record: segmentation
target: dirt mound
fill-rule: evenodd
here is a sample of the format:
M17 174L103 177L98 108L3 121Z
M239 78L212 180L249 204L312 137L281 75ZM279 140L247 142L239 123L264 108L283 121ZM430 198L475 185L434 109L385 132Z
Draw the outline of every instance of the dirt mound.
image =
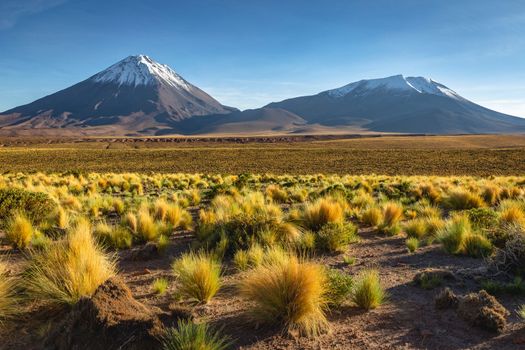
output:
M462 318L472 325L478 327L491 331L500 333L505 329L507 322L506 317L510 314L506 308L498 302L496 298L489 294L484 289L477 293L471 293L461 297L456 296L449 288L445 288L442 292L437 295L434 301L437 309L457 309L457 314Z
M103 350L120 349L134 350L155 349L161 347L158 338L163 334L163 326L157 315L149 308L135 300L126 284L117 278L111 278L98 288L91 298L83 298L77 303L65 319L52 333L46 342L46 347L61 350L99 349Z
M498 332L503 331L506 325L506 318L509 314L505 307L500 304L496 299L484 290L482 290L478 293L471 293L461 298L458 305L458 314L468 322L475 326L481 327L491 331Z

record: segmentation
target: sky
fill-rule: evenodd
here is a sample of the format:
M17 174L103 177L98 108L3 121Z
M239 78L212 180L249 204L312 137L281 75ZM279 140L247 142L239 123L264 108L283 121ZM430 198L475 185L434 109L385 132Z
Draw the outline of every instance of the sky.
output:
M184 1L90 0L0 0L0 111L24 104L77 83L130 55L145 54L157 61L168 65L190 82L206 91L222 103L242 109L255 108L287 98L313 94L363 79L384 77L399 74L430 77L454 90L464 97L484 106L505 113L525 117L525 1L415 0L318 0L188 0Z

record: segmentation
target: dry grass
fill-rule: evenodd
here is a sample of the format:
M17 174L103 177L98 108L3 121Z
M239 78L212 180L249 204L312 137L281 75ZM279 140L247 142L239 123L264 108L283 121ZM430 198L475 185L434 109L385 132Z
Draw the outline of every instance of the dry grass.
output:
M329 141L257 143L240 144L224 142L219 144L212 142L191 143L139 142L123 143L121 149L104 149L110 144L106 142L89 142L51 145L44 141L39 145L31 145L24 147L5 147L0 150L0 163L3 171L64 171L135 172L246 173L305 174L321 173L407 175L520 175L525 173L525 157L523 136L486 136L387 137ZM4 140L8 145L10 140Z
M7 265L0 256L0 327L3 322L11 318L19 312L18 299L16 295L15 286L15 279L9 276L8 273Z
M318 231L325 225L329 223L341 223L344 218L344 213L343 208L340 203L329 197L321 198L314 202L306 205L302 214L301 221L303 226L313 231Z
M282 257L278 259L275 258L253 270L240 282L240 294L254 304L249 313L254 320L269 324L278 324L288 331L296 331L309 336L320 334L328 329L328 322L325 315L327 300L326 277L323 267L309 262L300 262L296 257L290 256L286 259Z
M23 215L17 212L14 216L9 223L6 234L6 239L11 243L14 248L24 249L29 246L34 235L35 231L31 222Z
M203 253L188 253L173 262L172 267L178 282L178 292L185 298L196 301L200 303L208 303L218 291L220 287L221 264L212 257Z
M68 234L66 239L54 243L46 249L34 252L25 273L24 284L28 296L33 299L51 304L75 304L81 297L92 295L96 288L108 279L116 274L115 260L106 254L96 242L91 233L90 224L85 220L80 220Z

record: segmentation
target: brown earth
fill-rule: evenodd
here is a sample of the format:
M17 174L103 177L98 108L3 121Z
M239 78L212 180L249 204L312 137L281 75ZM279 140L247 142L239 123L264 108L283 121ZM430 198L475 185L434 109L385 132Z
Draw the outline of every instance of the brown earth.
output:
M479 290L479 279L486 276L487 272L482 260L451 255L442 251L437 245L423 247L413 254L408 253L402 237L386 237L366 228L360 230L361 241L350 246L345 255L356 257L356 264L349 266L344 264L341 255L315 257L316 262L355 275L364 268L373 267L379 270L381 280L388 292L388 302L377 309L367 312L354 307L349 302L328 314L332 332L313 339L297 338L282 334L278 329L258 328L247 318L246 312L251 306L236 294L236 283L243 277L227 262L224 268L223 285L217 296L207 305L193 307L192 313L196 320L209 322L213 326L222 328L224 333L233 338L237 349L457 349L522 349L525 345L525 327L514 311L524 302L522 297L504 295L497 300L511 312L507 319L507 326L503 332L498 334L472 326L453 310L436 310L433 299L441 288L447 286L460 296ZM170 265L173 259L189 248L192 240L191 236L180 233L172 238L170 246L165 254L146 261L132 260L133 252L141 247L120 253L120 275L129 287L135 299L149 308L160 308L162 313L170 312L173 306L176 284L172 277ZM39 349L39 333L47 334L52 327L48 325L60 317L47 315L42 311L23 316L24 322L18 322L1 334L3 341L2 349ZM455 279L446 279L443 286L432 290L421 289L412 282L416 273L430 269L449 270L454 274ZM167 277L170 281L169 292L162 296L154 294L151 289L152 282L159 277ZM12 253L10 257L16 269L23 258L17 253Z

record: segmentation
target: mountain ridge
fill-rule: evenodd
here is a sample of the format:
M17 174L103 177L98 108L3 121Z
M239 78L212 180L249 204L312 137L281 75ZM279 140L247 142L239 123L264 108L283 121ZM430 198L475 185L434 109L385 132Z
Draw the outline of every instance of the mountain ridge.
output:
M343 130L353 133L359 132L452 134L471 133L514 133L525 132L525 119L493 111L469 101L447 86L429 78L421 77L406 77L400 74L382 78L359 80L334 89L322 91L314 95L296 97L268 104L264 107L242 111L223 105L204 91L186 80L167 65L158 63L146 55L136 55L127 57L82 81L69 87L24 105L13 108L0 114L0 134L16 135L21 134L48 135L69 133L85 135L132 136L179 134L188 135L221 133L244 134L329 132L339 133Z

